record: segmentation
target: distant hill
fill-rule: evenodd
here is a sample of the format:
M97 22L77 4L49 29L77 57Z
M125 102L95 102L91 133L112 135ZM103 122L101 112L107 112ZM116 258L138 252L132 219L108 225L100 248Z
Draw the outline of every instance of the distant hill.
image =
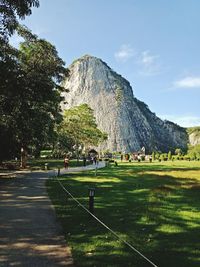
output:
M187 128L188 136L189 134L189 141L190 145L194 146L200 144L200 126L196 126L198 127L191 127Z
M149 108L145 103L139 100L134 96L132 88L129 82L110 68L105 62L98 58L87 55L73 62L73 64L69 67L70 75L64 82L64 86L70 93L63 93L64 99L62 106L63 110L86 103L93 109L99 129L108 134L108 140L101 144L99 149L103 150L129 152L138 151L144 146L148 154L154 150L165 152L177 148L186 149L188 141L188 136L186 129L168 121L164 121L157 117Z

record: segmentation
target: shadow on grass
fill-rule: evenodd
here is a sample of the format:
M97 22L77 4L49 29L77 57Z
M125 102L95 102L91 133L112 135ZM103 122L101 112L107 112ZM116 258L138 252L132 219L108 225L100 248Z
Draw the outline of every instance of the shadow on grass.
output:
M94 172L80 173L72 173L67 176L60 178L64 185L80 202L86 206L88 205L88 186L96 187L95 208L95 215L111 228L137 248L159 266L169 267L175 267L179 266L184 267L196 267L200 265L200 253L199 249L200 243L199 235L200 225L199 221L200 217L199 183L199 179L188 179L187 177L177 178L171 177L170 174L164 176L152 174L145 174L146 171L159 170L168 171L183 171L183 168L172 168L160 165L144 165L131 166L125 165L115 168L106 168L98 171L98 176L94 178ZM68 198L55 179L48 182L48 189L53 202L56 207L58 216L61 220L66 232L66 237L72 247L72 251L74 255L76 266L151 266L147 262L121 242L118 242L116 238L86 213L72 200ZM188 170L200 170L200 167L193 167Z

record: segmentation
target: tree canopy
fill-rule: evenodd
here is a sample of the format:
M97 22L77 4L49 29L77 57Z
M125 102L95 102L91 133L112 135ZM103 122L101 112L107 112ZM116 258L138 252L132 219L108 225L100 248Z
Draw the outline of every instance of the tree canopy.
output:
M20 46L19 50L13 48L9 45L8 49L3 51L0 64L0 87L1 91L0 102L0 116L1 114L0 125L1 134L0 142L2 147L4 147L4 154L1 153L0 157L3 158L10 156L22 147L34 146L35 149L39 148L53 135L54 123L61 121L60 106L61 97L60 93L63 89L60 85L61 80L66 76L68 72L64 66L63 60L59 57L55 47L45 40L39 38L24 27L18 26L17 31L24 39Z
M39 7L39 0L0 0L0 161L19 155L20 151L25 151L30 147L36 151L55 137L54 125L62 120L60 105L61 99L60 92L64 89L59 85L63 78L69 73L64 66L63 60L59 57L55 47L47 41L39 38L28 29L19 25L18 18L23 19L32 12L32 7ZM15 32L25 40L20 45L19 49L12 47L9 43L9 37Z
M196 158L200 159L200 144L193 146L189 146L188 152L188 156L193 159L198 159Z
M74 145L78 146L82 145L83 147L87 148L90 146L98 146L98 144L107 139L107 134L101 131L97 128L97 126L93 112L93 110L86 104L82 104L82 105L71 108L67 110L65 110L63 120L61 124L59 125L58 130L59 135L64 136L71 140L72 144L70 145Z
M18 1L10 0L0 0L0 38L2 42L2 39L7 40L8 36L12 35L17 27L18 25L18 17L24 20L25 16L29 15L32 13L31 8L34 7L39 7L39 1L37 0L16 0Z

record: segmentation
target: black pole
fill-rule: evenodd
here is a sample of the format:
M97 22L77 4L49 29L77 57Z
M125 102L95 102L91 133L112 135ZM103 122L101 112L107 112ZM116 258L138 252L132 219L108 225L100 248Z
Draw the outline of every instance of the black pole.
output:
M90 196L89 199L89 211L92 213L94 213L94 196Z
M88 189L89 197L89 211L92 213L94 213L94 200L95 192L95 188L90 188Z
M57 175L59 178L60 174L60 168L58 168L58 172Z

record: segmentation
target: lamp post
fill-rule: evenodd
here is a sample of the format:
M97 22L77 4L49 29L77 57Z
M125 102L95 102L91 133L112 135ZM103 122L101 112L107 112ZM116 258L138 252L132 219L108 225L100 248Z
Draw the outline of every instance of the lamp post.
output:
M25 148L21 147L21 165L20 163L21 166L19 167L24 168L25 167L24 160L25 162L24 157L24 149Z
M90 188L88 189L89 199L89 211L92 213L94 213L94 200L95 192L95 188Z

